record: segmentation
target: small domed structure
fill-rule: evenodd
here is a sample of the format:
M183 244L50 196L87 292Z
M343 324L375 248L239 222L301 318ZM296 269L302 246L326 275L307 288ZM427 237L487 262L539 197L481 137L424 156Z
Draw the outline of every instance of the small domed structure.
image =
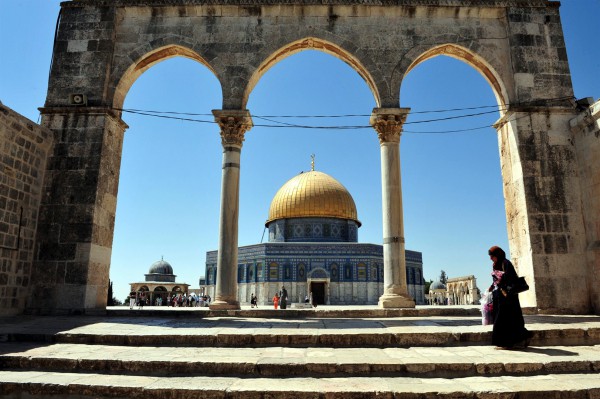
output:
M170 299L180 294L188 294L189 284L176 282L176 275L173 274L173 267L161 257L161 260L155 262L150 266L149 271L145 276L145 281L130 283L131 291L130 296L139 301L141 292L145 294L141 299L145 300L147 305L167 306Z
M173 274L173 268L168 262L161 258L161 260L155 262L150 266L149 273L144 276L147 282L151 281L158 282L175 282L176 275Z
M151 266L149 270L148 274L173 274L173 269L171 265L167 262L162 259L161 260L154 262Z
M447 304L447 288L445 284L438 280L432 282L429 288L429 292L427 296L429 304L434 305L443 305Z

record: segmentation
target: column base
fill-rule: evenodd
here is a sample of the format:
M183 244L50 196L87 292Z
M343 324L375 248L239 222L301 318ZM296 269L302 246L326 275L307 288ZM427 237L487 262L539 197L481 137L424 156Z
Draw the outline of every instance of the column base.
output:
M392 294L383 294L379 299L378 306L381 308L415 308L416 304L412 299L400 295Z
M216 300L212 302L211 302L209 306L210 311L211 310L239 310L241 309L239 303L239 302L228 303L228 302L220 300Z

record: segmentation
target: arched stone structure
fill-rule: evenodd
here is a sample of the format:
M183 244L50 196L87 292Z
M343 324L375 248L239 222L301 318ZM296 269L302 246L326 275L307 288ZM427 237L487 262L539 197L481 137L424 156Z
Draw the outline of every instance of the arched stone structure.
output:
M449 303L453 305L479 305L479 298L480 300L479 290L477 286L475 276L471 275L461 277L451 278L447 280L447 287Z
M42 112L44 125L55 133L54 153L48 164L37 235L38 251L32 274L32 289L45 301L30 301L30 311L63 312L91 312L105 308L123 135L126 128L119 110L129 86L146 68L164 59L178 55L194 59L211 69L222 84L223 108L213 112L220 127L224 153L217 286L213 308L236 308L237 232L240 155L245 133L252 127L250 112L243 108L257 79L275 62L296 51L315 49L331 53L348 63L366 80L375 98L372 122L381 142L384 237L384 294L379 301L382 307L414 306L407 293L399 151L402 126L410 109L400 107L399 93L403 77L419 62L440 54L451 55L473 65L488 79L503 110L497 126L511 255L520 274L527 276L531 289L523 295L522 303L546 311L585 313L599 307L598 289L585 282L594 270L591 242L598 242L598 233L585 236L584 222L593 216L582 211L580 171L568 122L578 114L570 98L573 94L557 3L544 0L398 0L392 3L369 0L335 0L322 4L306 0L215 1L195 0L80 0L62 3L47 99ZM83 94L86 101L74 103L72 94Z

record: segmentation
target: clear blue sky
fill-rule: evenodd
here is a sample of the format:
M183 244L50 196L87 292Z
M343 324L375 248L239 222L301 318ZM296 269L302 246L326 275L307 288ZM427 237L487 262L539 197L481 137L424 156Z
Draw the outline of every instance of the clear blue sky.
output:
M178 281L197 287L199 277L204 275L206 250L217 249L221 175L221 144L216 124L194 123L123 114L128 128L124 143L110 276L119 300L127 296L130 282L141 281L152 263L164 257L173 267ZM496 131L492 128L452 134L420 134L411 132L458 130L491 125L498 117L497 113L454 121L406 125L401 144L401 155L406 247L423 253L425 279L437 279L442 269L451 277L474 274L481 289L490 284L487 250L494 243L508 249L504 204ZM260 243L270 203L277 189L297 173L310 169L310 154L316 154L316 168L341 181L354 197L362 225L358 232L360 242L382 243L380 163L379 144L374 130L328 130L254 127L247 135L242 151L240 205L239 245ZM285 59L268 71L252 93L247 107L253 115L369 115L375 103L371 92L357 73L337 58L315 51L306 51ZM54 32L60 0L2 0L0 11L0 101L36 122L45 100ZM210 114L211 109L221 109L220 85L208 69L188 59L174 58L154 66L135 82L126 98L125 108ZM408 75L401 90L401 106L413 108L408 122L431 118L431 114L419 115L415 112L496 104L490 87L478 72L460 61L440 56L419 66ZM576 98L600 96L600 50L596 40L600 37L600 0L563 0L561 12ZM290 123L318 125L368 125L368 116L352 118L322 119L278 119ZM254 116L254 124L273 124ZM198 118L213 121L212 115Z

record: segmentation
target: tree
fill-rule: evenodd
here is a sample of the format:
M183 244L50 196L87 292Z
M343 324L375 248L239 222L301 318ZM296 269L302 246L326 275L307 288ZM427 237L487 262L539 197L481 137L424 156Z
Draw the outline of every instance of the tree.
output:
M113 287L113 283L112 283L109 278L109 284L107 296L107 306L114 306Z
M118 306L123 305L124 302L122 302L113 295L113 284L114 283L109 280L109 284L107 296L107 306Z
M430 281L425 281L424 286L424 293L427 295L429 292L430 287L433 282L433 280L428 280Z
M447 275L445 271L443 270L441 270L441 272L439 280L441 283L445 285L447 281Z

